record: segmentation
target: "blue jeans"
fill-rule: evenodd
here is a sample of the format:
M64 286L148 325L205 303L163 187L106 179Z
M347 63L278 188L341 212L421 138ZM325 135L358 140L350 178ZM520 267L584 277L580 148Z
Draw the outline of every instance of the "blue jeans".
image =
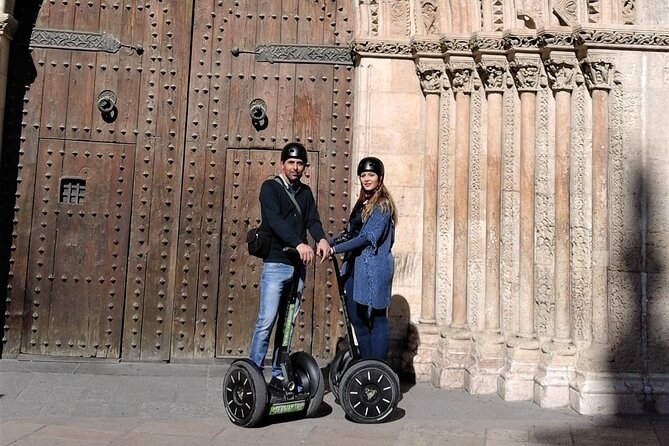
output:
M281 347L288 300L291 292L294 267L286 264L269 262L262 265L261 282L259 308L250 349L250 358L261 370L267 353L272 330L278 318L280 322L275 337L272 359L272 375L277 376L281 374L281 364L278 364L278 351ZM294 312L294 317L289 330L293 330L292 324L297 316L304 286L305 269L301 267L297 291L296 306Z

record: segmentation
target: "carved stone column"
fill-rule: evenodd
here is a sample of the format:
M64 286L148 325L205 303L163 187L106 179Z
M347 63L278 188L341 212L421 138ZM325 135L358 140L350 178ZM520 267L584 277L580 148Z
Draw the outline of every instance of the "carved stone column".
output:
M497 392L497 381L505 360L504 337L500 329L500 229L501 207L501 166L503 135L503 98L507 62L504 55L483 54L477 66L479 75L483 82L487 99L487 148L486 205L485 209L486 219L486 245L484 323L485 331L473 333L472 362L466 367L465 388L470 394L488 394Z
M425 126L423 184L423 221L422 268L422 293L420 323L436 324L435 303L435 277L436 239L437 217L437 192L438 188L440 100L444 64L442 60L428 59L420 59L417 63L417 72L420 78L421 87L426 99Z
M571 383L570 402L575 410L583 414L590 414L615 411L611 393L617 381L610 372L610 363L611 351L609 331L609 292L608 287L609 253L609 207L608 203L609 187L609 151L610 147L609 108L609 94L614 85L615 68L613 52L604 50L588 50L587 56L582 65L586 82L592 94L592 281L592 314L591 329L592 345L580 352L577 370L578 378Z
M575 365L576 350L571 337L571 292L570 269L571 248L570 239L570 190L571 178L570 167L572 106L571 101L572 92L580 75L577 59L572 52L552 51L546 59L545 64L550 84L555 96L555 258L554 276L555 280L555 331L552 339L541 346L540 371L535 380L534 400L543 407L554 407L567 405L569 401L569 386Z
M475 65L473 58L465 56L451 56L446 68L455 97L455 120L454 203L453 287L452 308L452 321L450 327L443 330L441 335L444 340L437 363L440 367L432 380L438 387L453 388L460 388L464 386L465 369L470 362L471 335L467 325L467 278L468 256L469 157L470 141L470 95L472 90Z
M534 390L534 378L538 370L539 354L539 346L534 327L534 297L535 195L536 99L541 73L541 59L538 54L526 53L513 54L510 63L510 69L520 96L520 221L519 225L520 247L518 321L519 331L516 336L508 339L507 363L498 383L500 395L506 400L526 400L532 398Z
M0 13L0 141L2 141L3 135L3 129L5 105L10 47L13 36L17 29L18 25L16 21L10 14L4 13ZM13 7L13 2L9 2L9 4L1 5L0 11L7 11Z
M592 224L593 233L592 246L592 292L593 300L592 339L594 344L605 344L609 343L608 272L609 263L608 212L609 124L609 93L613 85L613 80L615 73L613 55L608 52L603 52L590 51L583 65L586 81L592 95Z
M421 343L416 356L413 360L415 373L417 378L426 378L431 376L433 357L436 350L439 338L436 317L436 258L438 205L439 173L440 96L443 90L444 72L444 63L442 59L428 58L419 58L416 64L416 69L426 101L423 173L423 219L421 309L419 329L421 338Z

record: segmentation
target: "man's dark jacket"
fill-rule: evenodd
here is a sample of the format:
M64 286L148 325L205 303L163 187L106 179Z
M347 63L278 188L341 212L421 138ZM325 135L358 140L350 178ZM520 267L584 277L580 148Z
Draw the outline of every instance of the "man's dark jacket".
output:
M260 200L262 224L271 228L272 238L269 255L263 261L276 263L293 264L282 250L286 247L296 247L302 243L307 243L307 229L315 241L320 241L325 235L316 206L312 191L308 186L299 181L294 196L302 211L302 219L287 193L293 193L287 190L284 181L278 182L273 177L263 182L260 192Z

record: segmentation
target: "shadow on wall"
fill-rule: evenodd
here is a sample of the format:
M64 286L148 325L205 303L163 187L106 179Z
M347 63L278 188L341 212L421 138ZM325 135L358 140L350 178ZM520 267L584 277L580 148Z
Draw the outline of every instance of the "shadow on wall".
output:
M393 295L388 311L388 319L390 335L390 344L388 360L389 364L398 374L401 381L413 384L416 380L415 371L413 365L413 360L417 353L419 342L419 337L417 328L411 321L410 307L406 299L400 295Z
M3 297L0 301L0 312L3 328L5 324L6 297L11 251L14 211L16 200L17 180L19 169L19 158L20 142L22 127L22 113L26 91L36 78L36 69L29 48L30 38L40 9L42 5L42 0L24 0L16 2L13 16L20 24L11 44L9 59L4 129L0 161L0 290L3 290ZM36 151L36 147L26 147L26 150ZM0 346L0 357L2 356L3 342Z
M627 191L626 209L624 213L629 219L622 222L624 230L623 249L624 271L620 272L611 267L609 283L610 321L609 326L612 344L612 352L609 364L613 373L631 372L641 376L641 383L630 383L635 390L632 400L621 395L617 400L617 413L626 413L642 410L646 412L659 411L666 413L668 409L667 397L656 393L661 387L666 389L666 384L654 383L651 376L669 372L669 354L667 342L669 335L669 287L666 276L663 256L667 248L667 237L669 233L666 226L666 182L663 174L637 168L631 177L631 190Z

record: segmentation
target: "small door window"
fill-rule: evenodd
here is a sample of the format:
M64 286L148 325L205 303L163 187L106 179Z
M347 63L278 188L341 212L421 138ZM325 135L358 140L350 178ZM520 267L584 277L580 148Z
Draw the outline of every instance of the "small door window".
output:
M86 180L81 178L61 178L60 183L60 203L67 204L79 205L84 204L86 188Z

